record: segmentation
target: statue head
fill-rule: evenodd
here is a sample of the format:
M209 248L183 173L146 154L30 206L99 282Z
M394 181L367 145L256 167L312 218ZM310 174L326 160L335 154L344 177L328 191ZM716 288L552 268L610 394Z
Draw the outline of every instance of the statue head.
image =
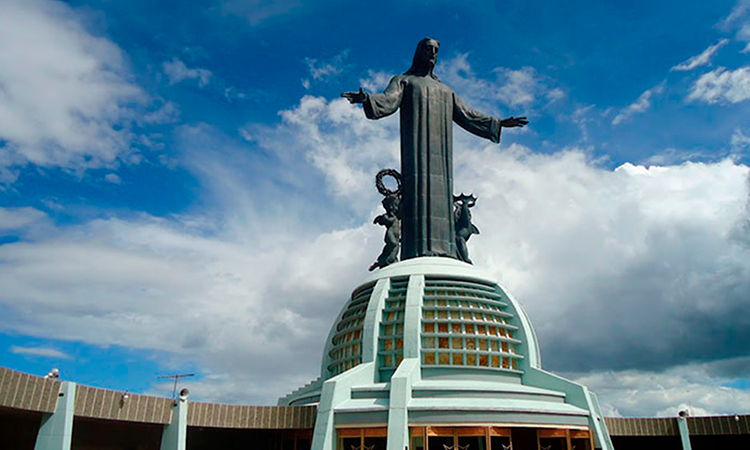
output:
M430 38L423 38L418 44L414 56L412 66L404 74L415 75L429 76L435 79L438 78L432 73L437 61L437 55L439 48L439 42Z

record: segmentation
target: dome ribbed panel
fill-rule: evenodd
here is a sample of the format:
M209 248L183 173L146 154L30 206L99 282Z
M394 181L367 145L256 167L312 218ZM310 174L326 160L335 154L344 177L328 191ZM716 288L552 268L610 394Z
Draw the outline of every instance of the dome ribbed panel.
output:
M515 337L517 327L510 324L513 315L507 311L508 304L503 299L502 291L495 285L469 279L434 276L426 276L425 283L422 314L422 337L421 349L423 367L468 367L512 371L518 371L518 359L524 356L517 354L516 346L522 342Z
M404 320L406 298L409 277L398 277L390 280L390 287L388 295L385 300L385 303L380 324L379 351L380 365L380 369L384 371L394 371L403 358Z
M362 331L366 313L373 290L374 283L369 283L353 293L348 305L342 314L336 326L336 332L332 339L332 346L329 352L329 362L328 369L332 375L337 375L361 363L362 359Z

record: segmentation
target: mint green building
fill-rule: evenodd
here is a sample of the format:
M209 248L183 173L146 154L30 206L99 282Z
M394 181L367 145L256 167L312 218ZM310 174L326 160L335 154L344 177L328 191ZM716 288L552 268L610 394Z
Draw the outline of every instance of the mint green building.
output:
M489 275L471 265L449 258L421 257L396 263L372 274L357 287L342 309L326 341L320 378L279 400L280 405L318 405L312 450L436 450L613 449L596 396L585 387L543 370L539 346L530 320L519 303Z

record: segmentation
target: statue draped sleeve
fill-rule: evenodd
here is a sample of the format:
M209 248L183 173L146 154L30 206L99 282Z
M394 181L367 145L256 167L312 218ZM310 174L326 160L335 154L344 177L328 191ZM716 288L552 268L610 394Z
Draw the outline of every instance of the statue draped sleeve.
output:
M402 82L403 76L394 76L391 80L385 91L380 94L368 94L363 105L364 110L367 118L372 119L378 119L389 116L397 111L401 104L404 89Z
M500 143L501 128L500 120L491 116L486 115L469 107L454 93L453 96L453 121L465 130L473 134L490 140L495 143Z

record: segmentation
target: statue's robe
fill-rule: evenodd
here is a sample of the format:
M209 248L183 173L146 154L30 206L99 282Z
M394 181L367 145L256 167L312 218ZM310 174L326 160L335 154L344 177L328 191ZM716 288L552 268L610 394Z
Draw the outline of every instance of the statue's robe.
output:
M401 259L423 256L444 256L457 258L453 215L452 128L453 121L469 132L497 143L500 139L501 129L500 120L471 109L447 86L432 77L406 74L393 77L385 91L379 94L367 94L364 106L366 116L372 120L388 116L400 108L402 199L402 232Z

